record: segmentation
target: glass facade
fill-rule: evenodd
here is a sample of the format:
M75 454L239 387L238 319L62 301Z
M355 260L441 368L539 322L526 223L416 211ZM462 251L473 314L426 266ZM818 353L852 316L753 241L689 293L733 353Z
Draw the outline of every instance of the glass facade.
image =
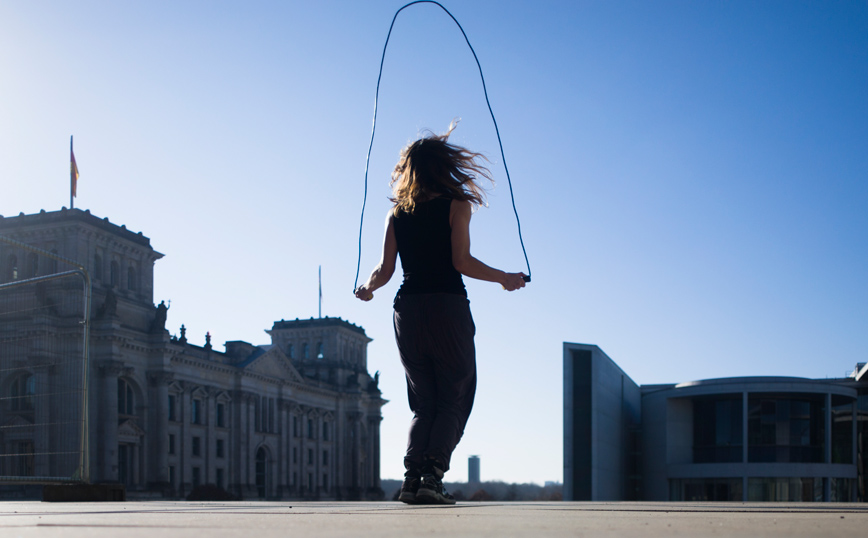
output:
M750 394L748 405L748 462L809 463L820 463L824 461L825 431L825 395L805 394L778 395L774 394Z
M853 463L853 422L854 400L851 398L832 395L832 414L831 418L832 438L832 463Z
M857 468L858 472L857 483L857 501L864 502L868 501L868 478L865 473L868 473L868 389L861 389L857 401Z
M853 479L841 478L830 478L830 502L852 502L855 500L852 496Z
M823 478L806 478L784 477L782 478L748 478L748 501L753 502L823 502Z
M726 463L743 461L743 409L742 394L718 395L712 398L698 398L693 401L693 463Z
M691 501L695 502L716 501L734 501L741 502L743 498L743 482L741 478L707 478L703 479L670 479L670 501Z

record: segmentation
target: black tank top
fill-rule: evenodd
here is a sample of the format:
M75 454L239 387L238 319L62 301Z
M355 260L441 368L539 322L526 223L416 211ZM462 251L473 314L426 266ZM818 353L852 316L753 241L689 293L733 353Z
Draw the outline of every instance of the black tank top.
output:
M394 228L404 276L403 283L397 294L442 293L452 293L466 296L466 291L461 274L453 267L452 258L451 229L449 218L452 198L441 197L417 204L412 214L400 211L394 217Z

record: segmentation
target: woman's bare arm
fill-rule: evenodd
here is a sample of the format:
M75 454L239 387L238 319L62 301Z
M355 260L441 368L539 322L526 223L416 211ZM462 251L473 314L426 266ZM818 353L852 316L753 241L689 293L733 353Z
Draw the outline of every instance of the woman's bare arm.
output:
M505 290L512 291L525 287L525 282L523 278L523 273L509 273L490 267L470 254L470 239L469 226L472 213L472 208L470 202L453 200L451 205L450 217L453 267L462 274L471 278L487 281L500 283Z
M397 251L397 244L391 210L386 221L386 226L381 259L379 263L372 272L366 283L359 287L355 292L355 296L364 301L370 301L373 297L373 292L388 283L392 276L396 267Z

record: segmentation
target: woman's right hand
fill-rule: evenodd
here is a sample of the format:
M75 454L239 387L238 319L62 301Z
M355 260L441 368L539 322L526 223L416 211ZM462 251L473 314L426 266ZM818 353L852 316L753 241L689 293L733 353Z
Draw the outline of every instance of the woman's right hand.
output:
M518 273L504 273L504 276L501 282L503 289L507 291L514 291L521 288L525 287L526 283L524 279L525 275L520 272Z
M358 287L355 291L355 296L359 299L363 301L370 301L373 297L373 293L367 289L365 285L363 285Z

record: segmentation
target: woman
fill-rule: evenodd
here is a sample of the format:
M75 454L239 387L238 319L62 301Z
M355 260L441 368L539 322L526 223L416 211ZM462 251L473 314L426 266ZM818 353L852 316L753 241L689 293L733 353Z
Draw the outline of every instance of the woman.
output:
M406 503L453 504L456 500L443 489L442 479L449 467L451 456L462 435L473 404L476 386L476 372L474 339L475 329L462 276L498 283L506 290L513 291L525 286L523 273L508 273L488 266L470 254L469 224L473 210L486 202L479 178L491 179L489 171L478 162L482 155L448 143L448 138L455 126L454 121L445 135L429 135L405 147L392 174L393 206L388 215L381 260L368 279L354 294L361 300L371 300L374 291L387 283L394 273L396 258L400 254L404 278L394 302L394 330L401 360L405 370L410 408L414 412L404 464L406 471L399 499Z

